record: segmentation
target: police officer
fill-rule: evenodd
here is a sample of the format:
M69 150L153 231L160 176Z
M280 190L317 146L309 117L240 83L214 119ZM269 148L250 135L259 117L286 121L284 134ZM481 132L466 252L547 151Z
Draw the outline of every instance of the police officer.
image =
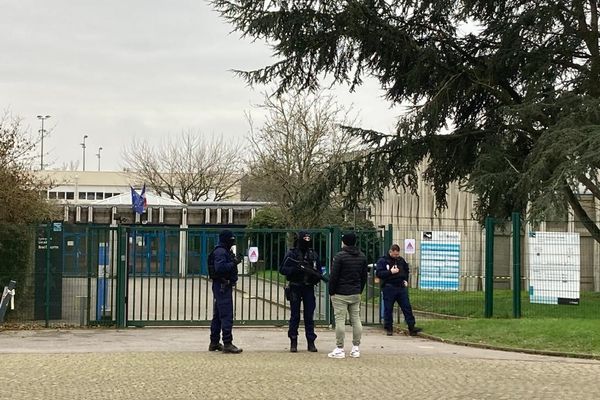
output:
M298 329L300 321L300 310L302 304L303 306L303 313L308 352L317 352L315 345L315 341L317 337L314 330L314 312L316 307L316 303L314 291L314 286L320 282L321 266L318 255L312 248L312 239L310 233L304 231L300 231L294 244L294 247L288 251L280 268L280 272L285 275L288 282L288 293L286 296L290 302L290 308L291 314L289 322L288 335L290 339L290 352L297 352L297 347Z
M388 336L393 335L393 308L395 303L398 303L403 313L406 322L408 326L409 333L412 337L423 329L415 327L415 320L409 298L408 290L409 268L408 264L400 254L400 248L397 244L393 244L387 254L379 259L376 266L376 276L380 278L383 295L384 309L384 326Z
M238 274L237 265L241 260L234 255L231 249L235 242L235 237L230 230L223 230L219 235L219 243L209 256L209 275L212 275L213 307L213 317L211 323L211 327L209 351L221 351L225 353L238 354L242 352L242 349L235 346L232 342L233 338L232 334L233 318L233 299L232 297L233 289L238 279ZM223 345L220 343L221 331L222 333Z

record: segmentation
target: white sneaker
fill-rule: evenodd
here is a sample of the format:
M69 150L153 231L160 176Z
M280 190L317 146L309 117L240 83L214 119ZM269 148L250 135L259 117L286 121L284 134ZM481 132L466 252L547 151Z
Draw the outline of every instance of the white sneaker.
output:
M336 347L333 351L328 354L328 357L332 358L341 359L345 358L345 352L343 348L340 348Z
M356 358L360 357L360 351L358 346L353 346L350 355L350 357Z

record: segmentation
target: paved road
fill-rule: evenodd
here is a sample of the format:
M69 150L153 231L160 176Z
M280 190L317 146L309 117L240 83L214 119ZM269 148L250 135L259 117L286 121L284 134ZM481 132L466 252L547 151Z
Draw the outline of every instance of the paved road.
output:
M234 328L235 342L245 350L242 355L227 355L207 352L208 330L204 328L152 328L117 330L68 330L0 331L0 399L252 399L411 399L600 399L600 361L560 358L468 348L403 336L386 337L377 328L365 328L360 358L337 360L327 358L326 354L334 345L334 332L325 328L318 331L318 353L289 353L285 328L247 328ZM352 336L348 327L347 340Z

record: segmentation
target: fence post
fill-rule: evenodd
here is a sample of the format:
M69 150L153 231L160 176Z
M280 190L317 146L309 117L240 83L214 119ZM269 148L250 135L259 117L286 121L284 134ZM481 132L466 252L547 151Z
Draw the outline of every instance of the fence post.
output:
M117 264L117 284L116 295L117 309L116 322L117 328L126 328L126 295L127 291L126 285L128 284L127 273L126 260L127 238L123 227L120 224L117 229L118 240L117 241L117 253L118 257Z
M384 245L383 254L387 254L387 252L391 247L393 243L393 228L392 224L388 224L387 228L384 232Z
M512 230L513 252L513 318L521 318L521 247L520 245L521 231L520 212L512 212Z
M51 235L51 224L47 222L46 227L46 255L45 259L46 269L46 280L45 295L46 299L45 306L45 327L47 328L49 327L50 313L50 259Z
M87 282L87 298L86 302L87 318L87 324L89 324L91 317L91 301L93 297L97 298L96 299L96 304L98 301L98 296L92 296L92 280L95 275L92 269L92 260L91 253L90 249L92 248L92 232L88 223L85 229L86 246L85 250L86 254ZM96 312L96 321L100 320L100 316ZM98 308L96 305L96 311ZM96 279L97 284L98 279Z
M494 279L493 275L494 271L493 257L494 241L494 219L488 216L485 220L486 239L485 242L485 297L484 303L485 303L484 317L491 318L493 314L493 283Z
M330 228L330 233L331 237L330 244L330 254L328 254L330 269L333 264L333 258L337 252L341 249L341 231L339 226L335 226ZM330 326L335 326L335 320L334 315L333 308L329 300L329 296L327 292L326 298L327 296L328 310L328 315L325 316ZM328 284L327 289L328 291Z

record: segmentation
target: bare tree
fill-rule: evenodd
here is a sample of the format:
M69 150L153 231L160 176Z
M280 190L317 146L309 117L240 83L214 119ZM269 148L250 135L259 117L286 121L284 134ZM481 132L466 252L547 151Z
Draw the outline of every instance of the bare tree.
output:
M48 183L41 182L33 173L31 167L35 158L35 143L22 127L20 118L13 117L6 111L0 118L0 222L17 223L31 223L51 219L57 216L58 209L51 203L46 202L39 193L45 193Z
M179 200L183 203L206 200L225 200L234 196L238 191L237 187L241 176L240 171L241 161L236 147L231 143L226 143L221 139L204 140L199 133L185 132L175 140L169 139L156 148L152 147L148 142L134 140L130 146L124 150L123 157L127 169L134 173L139 180L146 183L155 193Z
M248 164L249 173L245 182L243 198L276 202L289 226L314 226L318 224L325 210L338 205L333 184L330 184L327 172L328 168L343 159L355 149L356 142L340 127L354 123L350 118L351 110L346 110L336 102L332 96L321 92L314 95L296 94L274 97L265 96L264 104L258 106L266 112L266 121L262 127L255 128L251 117L248 116L250 127L251 159Z
M75 171L79 170L80 161L78 160L71 160L67 162L63 162L59 170L64 171Z

